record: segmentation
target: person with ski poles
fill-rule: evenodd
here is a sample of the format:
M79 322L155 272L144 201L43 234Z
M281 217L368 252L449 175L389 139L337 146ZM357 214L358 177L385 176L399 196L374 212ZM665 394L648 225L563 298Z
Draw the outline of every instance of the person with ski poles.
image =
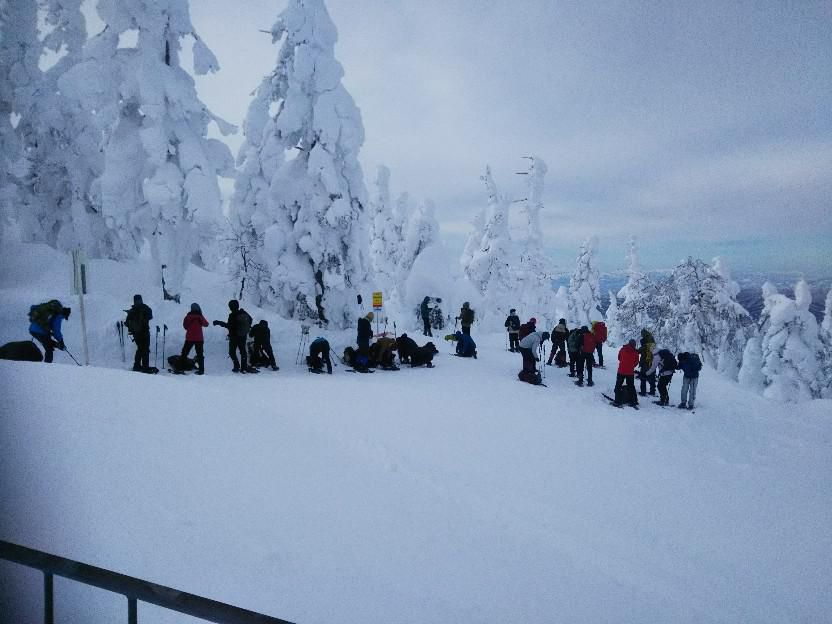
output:
M189 312L183 320L183 327L186 331L186 337L180 356L183 361L188 355L193 347L196 352L196 375L203 375L205 371L204 362L204 343L203 328L210 325L203 315L200 306L196 303L192 303Z
M143 303L140 293L133 296L133 306L127 311L126 324L128 333L132 336L136 346L136 351L132 370L136 372L146 372L150 370L149 362L150 348L150 321L153 317L151 308Z
M577 371L578 379L575 384L582 387L584 384L584 371L586 370L588 379L587 386L595 386L592 377L592 373L594 362L594 354L597 343L595 336L585 325L580 328L581 336L581 351L578 358L577 367Z
M258 372L254 368L249 366L247 357L246 340L252 324L252 318L245 310L241 308L238 301L232 299L227 303L230 311L226 322L214 320L212 325L226 328L228 332L229 350L229 356L233 363L232 373L245 373ZM238 350L240 354L240 359L236 358Z
M519 343L519 348L522 358L522 370L519 376L525 381L535 379L537 373L536 362L540 361L538 354L542 343L549 339L549 333L545 331L541 333L534 331L524 337Z
M509 341L509 352L515 352L519 350L519 340L520 320L514 308L511 308L504 324L508 333Z
M51 300L47 302L31 306L29 314L30 324L29 331L33 338L37 340L45 349L44 363L52 363L55 348L62 351L66 349L62 334L62 322L69 319L71 311L70 307L63 307L59 300Z
M471 330L471 326L473 325L475 318L475 312L470 306L470 302L463 302L460 313L455 319L460 321L462 332L465 336L470 336Z

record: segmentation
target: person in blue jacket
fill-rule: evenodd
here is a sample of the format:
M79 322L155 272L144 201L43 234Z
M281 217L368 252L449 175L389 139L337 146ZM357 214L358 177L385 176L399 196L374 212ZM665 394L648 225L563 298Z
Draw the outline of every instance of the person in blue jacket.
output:
M698 383L699 374L702 367L701 361L698 354L692 353L684 352L679 354L678 359L678 369L683 370L683 382L681 392L681 401L677 408L684 409L693 410L695 406L696 394Z
M63 307L57 299L30 307L30 323L29 332L45 349L44 362L49 363L53 361L54 348L64 351L65 347L61 330L62 322L70 317L71 309L67 307Z
M475 341L471 337L471 336L460 331L455 332L456 344L456 355L462 357L470 357L477 358L476 345Z

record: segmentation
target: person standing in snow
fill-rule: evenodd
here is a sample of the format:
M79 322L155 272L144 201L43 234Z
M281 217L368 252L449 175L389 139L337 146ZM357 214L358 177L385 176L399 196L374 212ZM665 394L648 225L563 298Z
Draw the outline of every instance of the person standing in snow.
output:
M582 340L582 336L580 328L575 328L568 333L567 344L569 359L569 366L570 368L569 377L575 377L578 363L580 358Z
M594 360L594 354L597 343L596 339L594 335L587 326L582 326L580 331L581 333L581 351L579 355L577 368L578 380L574 383L579 386L584 386L584 369L587 373L587 386L594 386L592 375Z
M357 321L357 338L358 352L368 358L369 358L370 354L369 344L373 336L373 332L371 323L374 318L374 313L371 311Z
M63 321L69 318L72 309L63 306L59 300L51 300L45 303L31 306L29 314L30 323L29 332L45 349L44 363L52 363L53 359L54 349L65 350L61 328Z
M681 394L681 401L677 408L684 409L693 410L695 406L696 394L698 383L699 374L702 367L701 361L698 354L692 353L684 352L679 354L678 359L678 369L683 370L683 380Z
M514 352L519 349L519 338L520 320L516 313L516 309L512 308L504 324L508 333L509 341L509 351Z
M321 337L317 337L310 345L309 355L307 358L307 362L310 372L317 373L323 373L323 364L326 364L328 374L332 374L332 363L330 357L330 345L328 341Z
M266 320L262 319L259 323L253 326L248 335L253 338L253 354L261 361L266 362L274 372L278 370L270 339L270 329Z
M656 379L653 349L655 344L651 342L647 342L642 331L641 346L639 350L640 358L639 362L640 396L647 396L647 384L649 383L649 393L652 397L656 395Z
M430 301L430 297L425 296L420 306L420 313L423 324L423 335L426 336L432 337L432 334L430 320L430 309L429 305Z
M668 387L672 381L672 377L677 367L676 359L670 351L666 349L661 349L657 354L657 360L658 388L660 400L656 402L658 405L665 406L669 405L669 400Z
M226 328L228 332L229 350L229 356L233 363L232 372L239 373L258 372L248 365L246 346L246 340L252 324L252 318L245 310L241 308L237 300L229 300L228 305L230 312L226 322L214 320L212 325ZM240 359L236 358L238 350L240 354Z
M636 393L634 380L635 374L635 369L638 365L639 361L639 353L636 347L636 339L632 339L620 349L618 355L619 366L618 367L614 392L614 406L621 406L624 401L635 407L638 403Z
M136 347L136 351L134 359L133 371L141 372L149 370L150 340L150 321L153 317L152 311L150 307L143 303L141 295L137 294L133 298L133 306L127 311L126 324L129 334L133 337Z
M470 308L469 302L464 302L462 305L459 316L455 319L460 321L463 335L470 336L471 330L471 326L473 325L475 318L475 314L474 310Z
M596 340L596 351L598 358L597 366L602 368L604 367L603 352L603 344L607 338L607 327L603 321L593 321L591 324L591 330Z
M563 359L565 362L567 352L566 343L569 332L566 323L566 319L561 318L551 333L552 347L547 364L551 366L553 359L556 359L558 353L563 353Z
M192 348L196 350L196 375L203 375L205 371L204 360L204 343L203 328L210 325L203 315L200 306L196 303L192 303L189 312L183 320L183 327L186 331L185 341L180 356L183 361L187 358Z

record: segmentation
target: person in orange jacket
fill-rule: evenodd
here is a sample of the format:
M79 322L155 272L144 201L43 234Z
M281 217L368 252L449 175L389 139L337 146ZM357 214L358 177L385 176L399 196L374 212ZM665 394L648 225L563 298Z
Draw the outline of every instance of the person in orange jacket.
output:
M603 349L602 351L603 344L607 338L607 327L603 321L593 321L591 324L591 328L597 342L596 346L596 350L598 357L597 366L604 368Z
M635 369L639 363L640 356L639 352L636 348L636 341L632 339L619 350L618 357L619 364L617 372L614 394L614 406L619 407L625 402L635 407L638 403L635 388ZM626 383L626 393L623 391Z

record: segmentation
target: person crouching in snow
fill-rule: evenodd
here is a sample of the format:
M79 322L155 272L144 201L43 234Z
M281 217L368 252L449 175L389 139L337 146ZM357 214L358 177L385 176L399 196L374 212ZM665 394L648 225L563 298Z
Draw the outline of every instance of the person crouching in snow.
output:
M638 365L640 356L636 346L636 341L632 339L619 350L618 357L619 362L614 393L614 406L620 406L625 402L634 407L638 405L634 381L635 377L635 369ZM626 383L626 391L624 387Z
M523 367L519 376L522 380L529 381L537 378L536 362L540 361L538 354L541 344L549 339L549 332L543 332L541 333L534 331L523 338L520 342L520 351L523 361Z
M456 355L462 357L470 357L477 358L476 343L470 336L460 331L455 332L455 338L457 343L456 348Z

